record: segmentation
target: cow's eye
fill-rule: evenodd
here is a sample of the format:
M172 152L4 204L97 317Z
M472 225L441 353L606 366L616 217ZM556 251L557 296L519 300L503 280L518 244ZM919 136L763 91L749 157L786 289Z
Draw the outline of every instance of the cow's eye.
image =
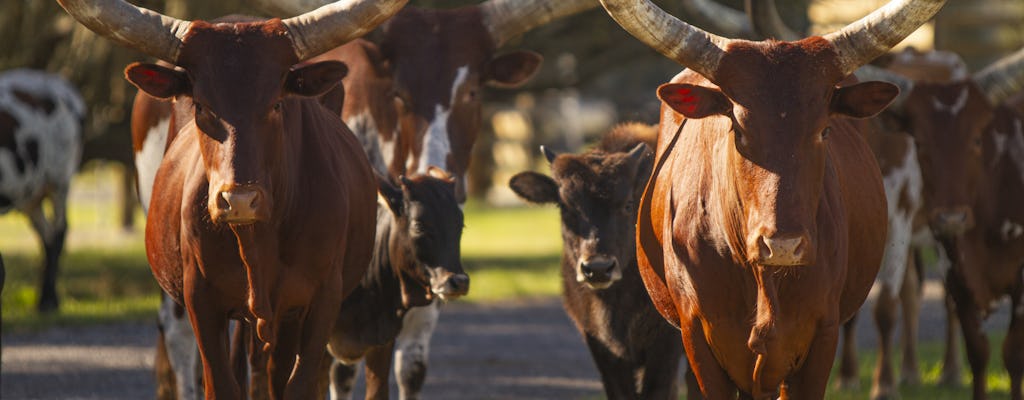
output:
M282 108L282 102L280 101L276 103L275 103L273 107L274 111L280 112Z
M200 104L198 103L194 103L194 111L196 115L198 115L202 113L204 111L204 107Z
M821 139L825 139L829 136L831 129L831 127L827 127L823 129L820 135L821 135Z

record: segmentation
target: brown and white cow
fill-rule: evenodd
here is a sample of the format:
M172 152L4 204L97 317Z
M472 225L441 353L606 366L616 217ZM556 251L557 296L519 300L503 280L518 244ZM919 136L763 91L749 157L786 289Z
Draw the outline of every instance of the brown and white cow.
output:
M76 89L59 76L35 70L18 69L0 73L0 215L12 210L18 210L27 216L42 245L44 257L37 310L41 312L56 311L59 305L56 284L60 257L63 250L67 227L67 199L71 180L78 168L82 150L82 123L86 111L84 103ZM52 202L52 214L48 219L42 204L47 198Z
M178 70L152 64L133 64L125 71L129 80L154 97L190 99L193 118L170 144L155 180L147 221L147 256L160 286L188 309L203 361L206 398L239 398L242 394L228 362L226 337L228 319L242 319L251 324L270 362L253 368L268 370L269 386L275 398L312 398L328 335L344 297L354 289L368 266L373 242L375 182L371 168L356 139L337 116L312 99L335 86L347 71L341 62L325 62L292 69L293 65L365 33L399 9L405 1L340 1L291 19L244 23L215 23L178 20L116 0L84 2L66 0L60 4L79 21L99 34L182 68Z
M552 176L534 172L522 172L512 177L508 185L523 199L536 204L557 204L560 210L563 244L561 276L563 305L585 341L599 371L607 399L677 399L677 375L682 349L676 330L660 316L648 297L637 269L634 237L637 208L645 183L650 176L655 136L654 128L644 124L621 124L607 134L596 148L581 154L556 154L543 150L551 165Z
M656 165L641 205L637 226L638 258L642 277L659 312L682 331L683 344L704 396L713 399L733 398L738 390L753 398L822 398L835 354L840 325L857 311L869 292L881 262L886 230L886 200L877 162L861 134L873 125L850 118L866 118L882 110L899 92L889 83L871 82L839 86L854 70L883 53L938 12L945 1L895 0L861 20L828 35L793 42L732 40L704 32L672 17L647 1L601 1L610 14L635 37L688 68L658 90L663 105Z
M413 307L427 305L437 297L447 300L465 295L469 288L469 278L462 269L460 254L463 215L454 194L454 180L439 168L431 168L427 175L400 176L396 186L381 177L377 213L377 236L369 269L359 286L344 302L327 348L336 360L331 369L331 399L350 399L359 360L365 359L366 399L388 399L388 385L394 342L402 327L404 315Z
M955 303L973 376L973 399L986 399L986 368L989 354L988 342L979 325L998 306L997 300L1009 297L1012 304L1011 321L1003 347L1003 361L1011 379L1011 399L1022 400L1022 380L1024 376L1024 227L1024 213L1019 205L1024 201L1024 118L1016 104L1004 102L1024 89L1024 50L1020 50L969 77L945 82L921 82L895 76L888 77L909 92L896 105L917 145L924 184L926 214L933 231L943 244L954 265L946 277L946 288Z
M345 90L342 117L357 135L378 171L391 176L426 172L431 165L442 168L456 178L456 196L462 204L466 197L466 181L471 149L482 126L482 103L484 87L513 88L524 83L536 73L542 60L540 55L529 51L497 52L509 40L535 27L597 6L596 0L488 0L480 4L450 9L404 8L381 27L379 38L374 41L354 41L320 58L341 60L352 68L343 83ZM395 369L402 399L416 398L425 381L430 340L439 316L439 304L434 302L427 306L415 308L406 315L401 334L397 340ZM292 1L253 0L264 9L277 15L303 12L328 0Z

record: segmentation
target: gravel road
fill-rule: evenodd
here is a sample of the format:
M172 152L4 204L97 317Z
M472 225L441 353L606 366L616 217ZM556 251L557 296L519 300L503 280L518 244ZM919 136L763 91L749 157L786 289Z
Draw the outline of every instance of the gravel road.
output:
M423 395L427 399L465 400L490 399L592 399L601 397L600 380L584 345L556 298L506 304L479 305L454 302L444 307L431 351L431 367ZM30 335L5 335L0 383L0 398L7 400L36 399L153 399L155 383L151 372L156 329L152 324L130 323L86 328L58 328ZM945 313L941 305L941 289L936 281L929 280L926 286L920 329L922 342L942 340ZM873 348L876 339L870 317L864 315L858 327L858 343L863 348ZM990 329L1006 329L1008 308L1005 304L985 325Z

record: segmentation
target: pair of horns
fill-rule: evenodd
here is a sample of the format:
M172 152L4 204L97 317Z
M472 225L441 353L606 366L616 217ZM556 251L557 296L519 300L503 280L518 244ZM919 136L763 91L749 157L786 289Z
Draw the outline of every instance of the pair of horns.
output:
M167 62L177 63L183 39L190 29L192 22L174 18L118 0L58 0L61 6L74 18L91 30L116 42ZM389 18L404 6L408 0L340 0L327 3L312 11L284 20L283 24L287 27L297 57L302 61L313 57L353 39L361 36Z

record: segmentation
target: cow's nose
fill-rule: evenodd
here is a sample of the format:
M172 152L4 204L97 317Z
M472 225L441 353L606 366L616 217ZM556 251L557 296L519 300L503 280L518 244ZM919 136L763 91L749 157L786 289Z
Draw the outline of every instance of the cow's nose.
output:
M617 264L616 260L602 257L603 258L594 258L581 261L580 270L584 279L588 282L607 282L611 280L613 271Z
M234 224L240 224L253 223L262 220L265 216L265 197L260 188L253 186L237 186L229 189L220 191L217 206L217 212L221 221Z
M969 208L962 205L957 207L949 207L937 208L931 212L930 220L932 227L938 234L952 236L958 235L973 227L973 211Z
M437 284L433 285L432 291L445 300L456 298L468 294L470 280L467 274L461 273L451 273L440 280Z
M790 235L761 236L758 240L758 252L757 263L764 265L781 266L807 265L814 261L810 259L812 254L810 253L807 236L802 234Z

